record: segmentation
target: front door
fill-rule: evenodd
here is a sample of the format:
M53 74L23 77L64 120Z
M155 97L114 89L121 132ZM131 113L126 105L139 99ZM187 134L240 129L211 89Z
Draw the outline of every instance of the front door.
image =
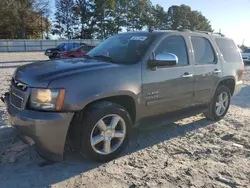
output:
M156 67L155 69L151 69L147 67L142 71L142 102L143 116L152 116L157 114L161 114L174 111L185 108L190 106L192 102L194 91L194 71L192 66L190 65L187 50L187 46L184 37L180 35L168 35L167 37L163 38L159 44L154 51L154 55L165 53L171 53L175 54L178 58L178 64L174 66Z
M195 87L194 85L195 97L194 104L200 105L205 104L211 101L214 92L222 74L221 65L219 62L214 49L211 42L209 38L198 36L191 36L191 41L193 49L194 60L195 64L194 67L194 71Z

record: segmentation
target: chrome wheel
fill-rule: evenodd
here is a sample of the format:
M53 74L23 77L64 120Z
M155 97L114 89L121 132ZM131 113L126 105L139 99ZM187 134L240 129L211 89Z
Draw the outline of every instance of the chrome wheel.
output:
M107 155L112 153L118 149L120 147L124 140L126 133L126 127L125 122L121 116L115 114L111 114L104 117L97 122L92 131L91 134L90 138L92 149L96 152L103 155Z
M216 114L217 116L221 116L226 110L229 104L229 97L227 93L225 92L224 92L220 94L217 99L216 104Z

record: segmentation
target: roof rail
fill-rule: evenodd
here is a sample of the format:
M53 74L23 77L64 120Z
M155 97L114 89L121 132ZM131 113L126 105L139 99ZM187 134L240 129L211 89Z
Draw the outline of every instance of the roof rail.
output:
M219 32L214 32L202 31L196 30L193 32L206 33L204 34L214 35L218 35L222 37L225 37L225 35Z
M187 29L176 29L179 31L188 32L193 32L191 30Z
M216 32L212 34L216 34L222 36L220 37L225 37L225 35L220 32Z

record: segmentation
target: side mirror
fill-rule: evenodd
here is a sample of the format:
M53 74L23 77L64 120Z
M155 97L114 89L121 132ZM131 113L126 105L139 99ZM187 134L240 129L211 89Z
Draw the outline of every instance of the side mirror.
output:
M155 59L149 61L149 65L152 67L158 67L169 66L173 66L178 64L178 58L175 54L171 53L164 53L156 55Z

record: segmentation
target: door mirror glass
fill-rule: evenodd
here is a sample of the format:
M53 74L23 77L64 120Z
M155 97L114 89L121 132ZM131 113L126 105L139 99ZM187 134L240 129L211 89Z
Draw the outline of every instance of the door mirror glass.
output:
M160 53L162 54L157 54L154 60L150 60L150 63L149 63L151 67L156 67L169 66L173 66L178 64L178 58L175 54L171 53Z

